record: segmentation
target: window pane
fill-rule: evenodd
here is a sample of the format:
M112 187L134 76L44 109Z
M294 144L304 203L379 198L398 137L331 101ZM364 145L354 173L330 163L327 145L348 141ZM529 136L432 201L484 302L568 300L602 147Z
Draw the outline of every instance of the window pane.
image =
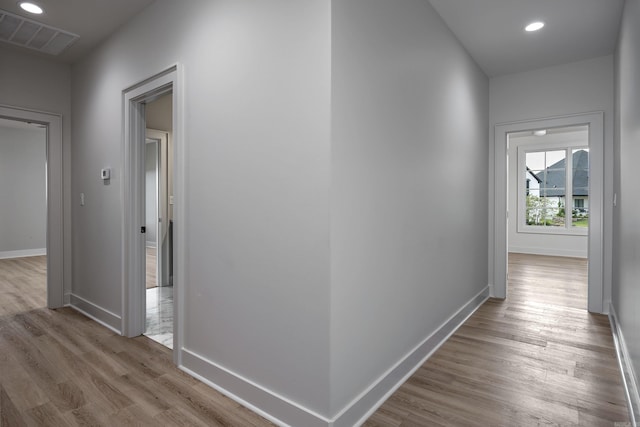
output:
M559 208L555 208L551 209L547 209L547 221L546 225L554 227L565 227L564 211Z
M565 213L564 204L566 171L566 150L556 150L552 151L526 152L527 169L526 174L526 198L527 212L526 221L528 225L544 227L565 227Z
M544 170L545 166L545 152L526 152L526 165L528 169L535 171L540 171Z
M565 197L566 165L566 150L558 150L556 151L549 151L545 152L545 162L546 168L542 173L538 175L542 180L540 184L541 186L541 196L543 197L557 199L549 202L558 205L560 199Z
M589 186L589 148L572 149L573 162L572 177L573 188L572 207L572 227L588 227L589 209L589 194L588 190Z
M553 169L559 167L563 169L565 168L565 164L566 150L560 150L556 151L549 151L545 152L545 169Z

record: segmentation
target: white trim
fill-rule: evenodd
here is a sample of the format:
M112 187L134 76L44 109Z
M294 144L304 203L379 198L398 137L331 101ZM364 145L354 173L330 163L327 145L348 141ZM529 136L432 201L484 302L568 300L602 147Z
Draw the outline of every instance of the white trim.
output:
M39 248L37 249L18 250L14 251L6 251L0 252L0 259L22 258L24 257L41 256L47 254L46 248Z
M190 350L185 348L182 357L184 364L179 368L210 386L228 397L245 406L276 424L283 427L294 426L317 427L326 427L330 425L330 420L273 391L266 388Z
M382 375L334 417L330 419L323 416L216 363L188 349L183 349L181 369L229 397L280 426L331 427L349 427L361 425L442 345L489 297L490 290L488 285L464 305L438 328Z
M535 247L513 246L509 246L509 253L516 253L537 255L554 256L560 257L581 258L588 259L588 255L587 251L575 250L569 250L556 248L546 247Z
M0 117L43 124L47 126L47 244L47 308L58 308L64 306L65 302L64 287L64 219L63 149L62 116L58 114L5 105L0 104Z
M634 369L622 331L619 326L616 312L613 304L609 304L609 317L618 361L625 390L626 399L632 426L637 427L640 422L640 385Z
M184 100L186 89L184 78L185 73L182 64L177 64L173 83L172 112L173 128L171 133L173 152L173 216L173 251L174 255L173 272L174 306L173 342L174 350L174 362L177 366L182 364L182 350L184 346L184 336L185 314L184 300L185 288L188 281L186 263L188 258L187 229L186 225L187 211L187 172L188 146L185 134L185 111Z
M85 299L74 294L70 294L70 307L104 326L118 334L122 334L119 328L122 324L122 320L120 316L93 303Z
M588 311L598 313L604 313L606 309L604 302L604 286L610 286L609 280L605 285L603 274L604 268L604 243L603 234L604 222L603 218L604 208L604 112L592 112L588 113L495 125L494 141L494 167L493 194L495 203L494 220L494 235L489 238L493 240L493 257L490 257L490 269L493 273L492 281L494 298L507 298L507 238L508 234L507 221L507 192L508 172L507 153L509 133L539 129L580 125L589 125L590 172L589 192L590 196L590 222L588 240L589 263L588 268Z

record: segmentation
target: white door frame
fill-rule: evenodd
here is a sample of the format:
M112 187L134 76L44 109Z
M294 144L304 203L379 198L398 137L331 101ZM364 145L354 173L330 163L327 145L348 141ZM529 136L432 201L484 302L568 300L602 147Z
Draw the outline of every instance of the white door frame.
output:
M61 307L65 305L64 284L64 210L63 187L63 155L62 132L62 116L58 114L27 109L5 105L0 105L0 117L18 121L38 123L47 126L46 163L47 185L46 189L47 209L46 245L47 255L47 307L52 309Z
M587 113L495 125L494 146L494 194L495 202L493 267L493 297L500 298L507 298L507 266L508 250L507 241L508 231L507 227L508 215L507 197L508 165L508 133L569 126L588 125L589 129L590 166L589 199L588 270L588 311L602 314L605 310L604 301L604 241L603 237L604 183L604 137L603 112Z
M182 302L183 286L185 282L185 230L184 226L185 214L184 165L186 152L183 135L182 90L182 69L180 65L175 65L124 90L123 95L124 106L123 147L123 176L121 190L123 196L122 227L123 249L122 254L122 334L131 337L142 335L145 329L145 302L146 298L145 285L145 237L139 229L145 224L144 211L144 148L146 141L145 104L172 92L173 112L174 188L176 194L174 200L174 255L174 362L180 365L183 334L181 328L183 316Z

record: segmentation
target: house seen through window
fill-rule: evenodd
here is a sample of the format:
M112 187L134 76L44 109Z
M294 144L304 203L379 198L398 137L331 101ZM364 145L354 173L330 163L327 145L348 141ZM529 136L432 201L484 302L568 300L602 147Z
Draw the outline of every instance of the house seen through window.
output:
M520 187L521 195L520 212L521 223L527 227L564 230L581 229L585 231L588 226L589 212L589 147L584 146L547 149L523 148L519 154L519 166L521 183Z

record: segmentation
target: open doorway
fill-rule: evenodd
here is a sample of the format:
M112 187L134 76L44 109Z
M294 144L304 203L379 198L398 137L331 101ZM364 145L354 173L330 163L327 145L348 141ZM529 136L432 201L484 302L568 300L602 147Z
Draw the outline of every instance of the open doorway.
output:
M182 135L179 83L181 69L176 65L123 91L124 111L124 159L122 184L123 204L123 271L123 306L122 327L123 335L133 337L149 333L147 326L147 306L158 305L147 301L146 273L147 269L146 203L146 152L149 139L156 141L150 143L158 148L159 172L156 179L159 184L155 186L158 191L157 229L156 250L156 275L157 285L151 289L166 292L170 299L171 316L160 322L172 333L171 344L175 364L180 364L181 332L181 314L180 305L184 272L184 236L181 232L184 219L183 189L184 177L184 147ZM154 123L152 111L164 101L171 107L164 123ZM158 131L155 135L152 126Z
M520 226L520 234L533 229L535 235L573 232L575 236L586 235L573 240L587 239L587 310L596 313L604 313L606 309L604 302L605 291L603 278L604 256L603 224L604 150L603 112L596 112L496 125L495 136L493 190L495 211L492 237L493 245L490 261L490 266L493 274L492 295L498 298L507 298L507 283L509 244L509 224ZM537 136L532 133L538 130L541 137L543 131L563 128L568 134L572 131L582 132L586 129L588 146L566 146L565 151L539 145L537 150L520 149L520 153L509 156L510 143L518 136L528 132L530 137ZM555 202L530 198L527 208L527 177L529 181L529 194L539 195L540 184L536 182L550 172L547 168L558 169L564 159L565 166L564 198L559 198L561 184L548 182L541 185L546 188L550 186L547 199L554 198ZM566 167L570 162L580 166L580 156L588 156L588 201L584 195L573 194L571 186L585 187L567 176L574 172L572 166ZM520 156L524 168L520 175L516 199L520 200L520 217L517 208L509 207L509 181L510 162L515 161L514 156ZM533 166L536 157L543 162L543 166L534 166L536 178L526 168L528 152ZM557 255L573 254L565 248L565 252ZM585 250L573 248L574 251ZM574 206L576 214L574 219Z
M63 221L63 172L62 117L55 114L31 110L12 106L0 105L0 119L6 119L13 122L30 123L45 126L46 140L46 180L43 186L46 192L46 306L51 309L62 307L69 300L65 298L64 273L64 249L63 238L64 234ZM2 206L7 205L4 200ZM16 188L10 185L10 189Z
M587 309L588 287L588 241L589 219L589 174L590 154L588 125L578 125L511 132L508 136L508 227L508 288L511 299L583 309Z
M146 309L145 330L144 335L168 347L173 348L173 245L173 234L172 207L173 192L172 179L173 165L171 153L173 105L173 96L171 92L145 103L146 136L145 147L145 212L146 242L145 246L146 268L145 282L146 294L145 303Z
M13 314L47 306L47 180L46 176L47 144L47 128L45 124L0 118L0 201L0 269L2 276L0 287L3 295L15 295L11 305L0 304L0 316Z

